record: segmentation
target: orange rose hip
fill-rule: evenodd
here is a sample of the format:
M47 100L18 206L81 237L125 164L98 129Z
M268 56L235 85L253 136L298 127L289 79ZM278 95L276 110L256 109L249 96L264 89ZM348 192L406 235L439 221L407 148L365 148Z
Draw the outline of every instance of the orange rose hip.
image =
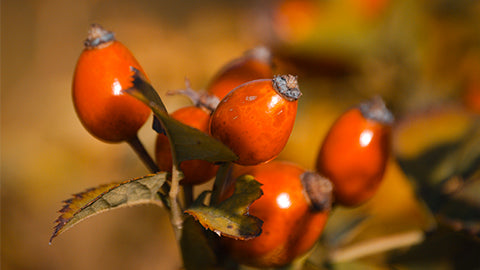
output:
M214 95L220 100L236 87L246 82L259 79L269 79L273 78L272 61L271 51L265 47L257 47L243 53L244 55L225 64L221 69L214 77L209 84L207 90L209 93Z
M348 110L339 117L329 130L321 146L316 163L316 170L331 180L334 186L334 199L336 203L346 206L357 206L365 202L374 195L380 184L384 174L390 151L391 137L391 127L394 121L393 116L379 96Z
M296 258L304 254L313 247L320 236L326 223L331 208L332 186L330 182L316 173L307 171L293 163L281 161L274 161L256 166L244 166L234 165L228 180L231 184L238 177L245 174L252 175L262 186L263 195L257 200L253 202L249 208L249 214L258 217L263 221L262 232L258 237L248 240L238 240L224 237L221 241L231 257L239 263L256 267L279 267L290 263ZM231 187L226 189L221 199L227 198L233 191Z
M298 99L301 94L298 86L296 77L291 75L281 75L273 78L250 81L237 87L225 96L212 114L210 122L210 132L212 136L218 139L232 150L240 158L234 162L243 165L255 165L269 161L276 157L284 148L292 131L297 111Z
M144 73L142 68L132 54L125 46L115 39L113 33L104 29L99 25L93 24L89 31L88 37L85 43L85 47L78 60L74 74L72 90L73 101L77 114L85 128L94 136L106 142L116 142L127 141L136 137L139 129L146 121L150 114L150 110L146 105L121 91L132 86L131 78L132 72L130 67L134 67Z

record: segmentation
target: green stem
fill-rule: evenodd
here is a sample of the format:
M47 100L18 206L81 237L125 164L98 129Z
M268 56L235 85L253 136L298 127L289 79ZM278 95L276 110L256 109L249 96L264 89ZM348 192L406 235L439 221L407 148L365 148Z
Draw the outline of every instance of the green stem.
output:
M159 169L157 165L149 154L146 150L139 138L137 134L135 137L127 141L127 142L133 149L145 165L150 171L151 173L155 173L159 172Z
M184 184L183 187L184 194L185 208L187 208L193 203L194 191L194 186L190 184Z
M142 143L141 142L138 136L138 135L126 142L132 147L135 152L151 173L158 173L160 170L155 162L149 154ZM165 203L166 199L165 201L166 196L169 192L168 182L166 182L161 188L162 199ZM170 207L166 204L164 205L168 208Z
M232 163L233 162L226 162L222 164L221 164L217 172L210 201L210 205L214 205L218 204L220 195L225 187L226 183L225 182L231 167Z

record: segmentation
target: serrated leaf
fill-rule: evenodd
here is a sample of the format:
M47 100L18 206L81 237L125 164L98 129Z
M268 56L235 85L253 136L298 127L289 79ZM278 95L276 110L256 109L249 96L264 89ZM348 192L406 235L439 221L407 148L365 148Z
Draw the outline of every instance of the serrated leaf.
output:
M70 228L79 222L87 218L102 212L116 208L138 204L152 203L161 204L161 199L157 192L166 180L166 172L153 174L142 177L129 180L119 183L115 183L104 185L94 188L89 189L81 193L74 194L73 197L64 201L65 205L60 211L61 215L57 219L53 234L50 239L50 243L57 236Z
M238 157L226 146L219 141L199 130L186 125L170 117L166 111L160 98L155 90L149 83L144 80L139 72L136 69L133 78L133 87L123 90L138 99L150 107L166 132L168 138L172 146L173 151L172 156L178 166L182 161L199 159L211 162L224 162L236 160Z
M257 181L250 175L245 175L238 178L235 184L235 189L233 195L216 205L212 206L206 206L203 202L207 194L206 192L202 193L195 202L186 212L191 215L202 224L202 226L221 235L242 240L250 239L258 236L262 232L261 228L263 221L258 218L248 214L248 209L252 202L261 197L263 193L260 187L262 184Z

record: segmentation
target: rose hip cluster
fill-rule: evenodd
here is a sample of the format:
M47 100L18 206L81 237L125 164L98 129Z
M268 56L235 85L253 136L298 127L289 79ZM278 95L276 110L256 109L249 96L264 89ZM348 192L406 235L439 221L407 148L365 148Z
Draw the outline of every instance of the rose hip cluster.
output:
M390 130L393 118L380 98L375 98L345 112L332 126L321 146L316 164L316 172L306 170L293 163L276 159L287 143L293 128L297 112L298 100L301 95L295 75L274 75L270 51L264 47L255 49L228 63L214 76L202 98L216 101L207 106L199 102L171 113L171 117L214 137L230 148L238 157L227 174L226 186L219 200L224 200L232 194L235 180L241 175L249 174L262 184L263 195L249 206L249 214L258 217L263 221L262 232L259 237L249 240L222 238L221 243L233 259L240 263L256 267L274 267L286 265L312 248L322 233L333 201L338 205L357 206L373 196L383 176L389 154ZM129 141L136 137L138 131L150 114L148 107L120 90L131 87L131 66L143 73L142 69L129 50L114 38L113 34L97 25L93 25L75 71L73 86L73 99L76 111L82 123L91 134L100 139L109 142ZM182 185L196 185L204 183L215 176L219 166L202 160L190 160L180 163L180 169L183 173ZM156 162L160 170L169 171L173 167L169 142L165 134L158 134L155 147Z

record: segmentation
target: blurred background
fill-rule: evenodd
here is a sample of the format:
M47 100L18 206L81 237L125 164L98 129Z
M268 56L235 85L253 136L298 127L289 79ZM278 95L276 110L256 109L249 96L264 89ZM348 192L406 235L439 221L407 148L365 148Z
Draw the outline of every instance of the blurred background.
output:
M318 148L329 127L342 111L374 95L381 95L397 119L392 157L380 190L370 202L357 209L335 209L323 240L324 246L314 251L312 262L329 260L335 269L381 269L394 265L399 269L478 269L480 220L478 179L480 91L480 3L470 0L419 1L415 0L368 0L190 1L26 0L22 1L2 0L1 9L1 269L179 269L182 264L166 211L156 206L139 206L111 211L84 221L48 244L62 201L87 188L144 175L149 173L126 144L106 144L95 139L82 127L74 112L71 97L72 74L90 24L97 23L116 33L116 37L130 49L141 64L170 112L191 103L184 97L165 95L166 91L184 87L184 79L188 77L194 89L203 89L222 65L256 45L266 45L273 51L277 72L297 74L304 97L300 101L296 124L290 140L279 158L294 161L309 169L313 169ZM382 246L384 251L358 255L358 251L380 239L390 240L394 247ZM149 121L140 131L140 137L151 153L155 136Z

